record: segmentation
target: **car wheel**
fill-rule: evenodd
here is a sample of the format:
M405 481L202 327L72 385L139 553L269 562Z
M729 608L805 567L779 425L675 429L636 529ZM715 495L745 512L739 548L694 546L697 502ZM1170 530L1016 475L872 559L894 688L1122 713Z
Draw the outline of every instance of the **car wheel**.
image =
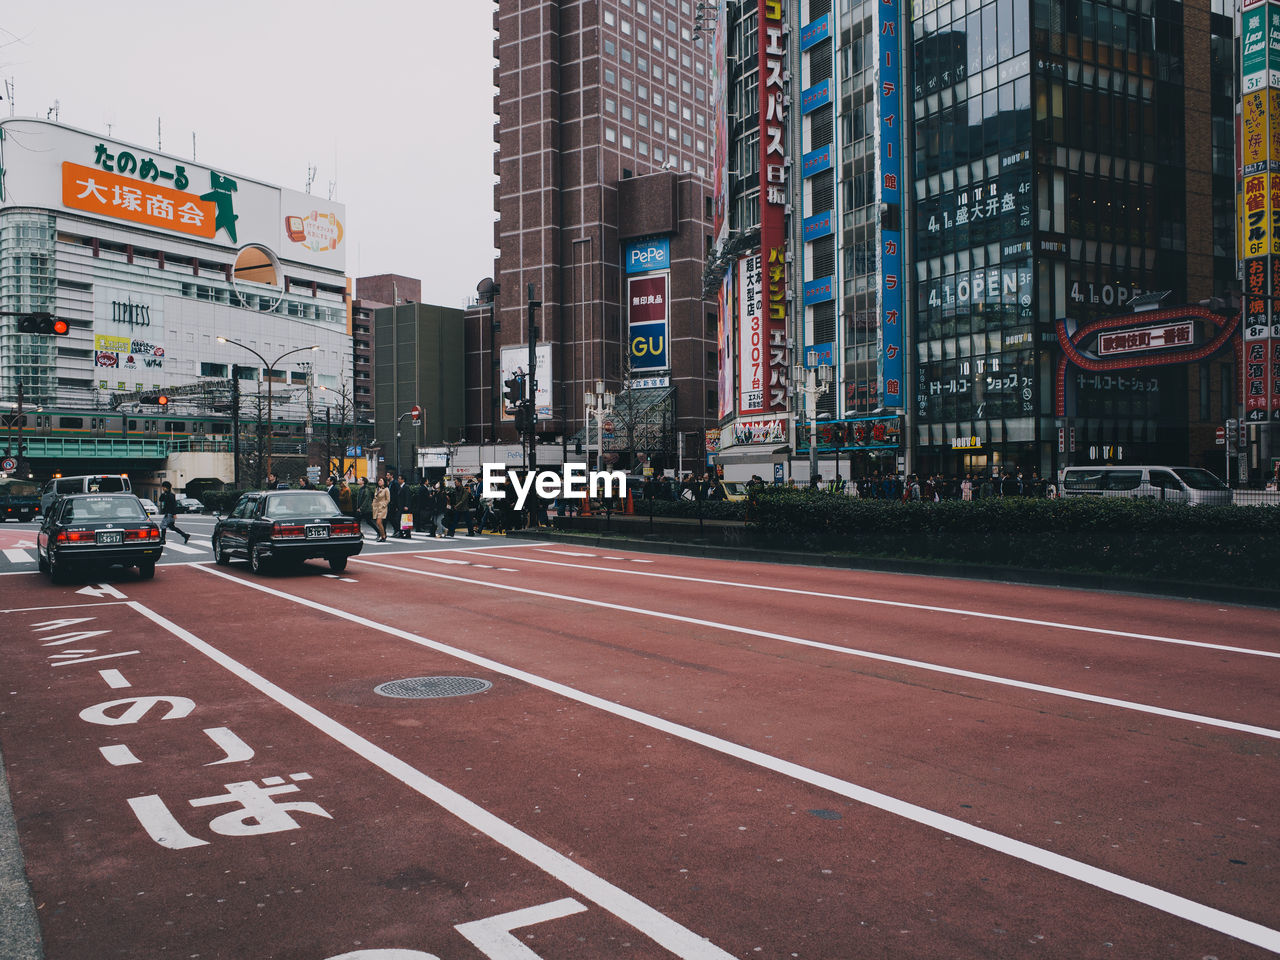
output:
M153 579L155 574L156 565L154 561L145 561L138 564L140 579L146 580Z
M223 548L221 537L215 537L212 544L212 547L216 564L222 566L230 565L231 559L230 553Z
M263 575L267 573L269 569L269 564L261 552L251 549L249 557L251 569L255 575Z
M330 557L328 560L330 570L335 573L341 573L346 569L348 560L344 555L340 557Z
M57 584L65 582L68 578L68 572L66 562L59 562L56 552L49 555L48 565L51 582Z

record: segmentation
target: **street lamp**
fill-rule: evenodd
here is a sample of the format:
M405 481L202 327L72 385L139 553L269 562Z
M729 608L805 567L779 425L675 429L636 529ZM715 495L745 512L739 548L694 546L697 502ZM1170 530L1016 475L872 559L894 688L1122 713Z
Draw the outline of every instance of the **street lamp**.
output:
M587 435L588 445L590 441L590 421L594 417L596 422L597 455L595 469L602 469L603 441L603 421L606 414L612 411L614 399L614 394L605 391L604 381L596 380L595 385L595 393L585 392L583 396L584 400L584 408L588 428Z
M293 354L306 351L315 351L320 349L318 345L296 348L285 352L270 362L253 348L239 341L219 336L217 342L233 344L247 350L260 360L265 367L267 379L267 430L268 434L266 471L269 476L272 472L272 411L273 383L272 374L276 366L285 358Z

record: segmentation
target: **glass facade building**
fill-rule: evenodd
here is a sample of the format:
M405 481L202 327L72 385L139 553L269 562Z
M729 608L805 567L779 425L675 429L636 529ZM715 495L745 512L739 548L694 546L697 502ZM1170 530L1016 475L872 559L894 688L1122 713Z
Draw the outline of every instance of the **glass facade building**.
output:
M1118 459L1183 463L1192 459L1189 420L1233 415L1204 402L1209 379L1185 364L1136 368L1116 377L1059 369L1057 320L1066 317L1078 324L1127 313L1135 296L1168 290L1167 305L1208 298L1232 275L1228 190L1213 177L1224 158L1201 145L1230 138L1230 97L1210 96L1211 49L1219 59L1230 51L1231 20L1170 0L986 0L923 0L912 13L913 250L914 288L914 436L920 472L973 473L1018 468L1048 475L1066 463ZM1189 224L1199 226L1189 247Z

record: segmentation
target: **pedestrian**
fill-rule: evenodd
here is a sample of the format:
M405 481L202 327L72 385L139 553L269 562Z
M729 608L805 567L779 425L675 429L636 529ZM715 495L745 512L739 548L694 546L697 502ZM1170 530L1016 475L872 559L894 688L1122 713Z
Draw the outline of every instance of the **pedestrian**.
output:
M158 506L162 514L161 527L162 543L167 530L171 529L180 534L184 537L184 544L190 540L190 535L179 528L176 523L177 501L169 481L163 481L162 490Z
M961 483L961 497L963 501L973 501L973 483L971 474L966 474L965 478Z
M379 529L373 521L372 510L374 487L370 485L366 477L361 477L356 495L356 506L361 522L366 523L374 529L375 534L379 534Z
M456 478L453 502L453 517L449 525L448 536L453 539L457 526L465 524L467 528L467 536L474 536L474 512L472 508L471 492L468 486L463 483L461 478Z
M385 521L388 514L390 499L390 493L383 478L378 478L377 487L373 495L371 504L372 518L378 533L377 542L385 542L387 538L385 530Z
M402 473L398 478L398 501L396 513L396 521L398 529L397 536L401 539L412 539L412 500L411 489ZM406 513L408 517L408 524L404 523Z
M343 477L338 484L338 505L343 514L349 517L355 517L354 500L349 486Z

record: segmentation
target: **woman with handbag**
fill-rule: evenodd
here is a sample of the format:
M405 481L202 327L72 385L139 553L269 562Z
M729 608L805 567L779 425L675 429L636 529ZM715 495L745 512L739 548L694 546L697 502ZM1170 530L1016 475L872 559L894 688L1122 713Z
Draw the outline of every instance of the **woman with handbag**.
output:
M385 523L391 498L390 491L387 487L384 479L379 477L377 481L377 488L374 494L372 504L372 514L374 522L378 530L377 542L385 542L387 538L385 530Z

